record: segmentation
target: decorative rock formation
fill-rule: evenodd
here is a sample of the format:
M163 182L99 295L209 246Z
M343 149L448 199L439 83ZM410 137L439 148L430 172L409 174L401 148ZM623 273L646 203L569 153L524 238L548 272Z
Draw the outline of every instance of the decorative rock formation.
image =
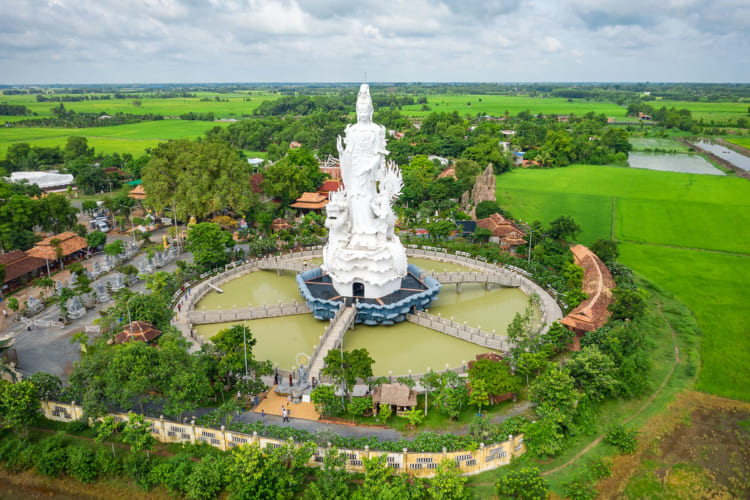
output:
M469 191L463 194L461 200L461 208L465 211L474 219L476 218L475 208L481 201L496 201L496 178L494 172L493 166L490 162L482 174L477 177L469 198Z
M66 306L68 310L67 314L69 318L75 319L79 319L84 315L86 311L81 302L80 298L78 296L74 296L68 300Z
M41 311L44 307L43 303L40 300L33 296L29 296L26 306L26 311L28 315L32 315L36 314Z

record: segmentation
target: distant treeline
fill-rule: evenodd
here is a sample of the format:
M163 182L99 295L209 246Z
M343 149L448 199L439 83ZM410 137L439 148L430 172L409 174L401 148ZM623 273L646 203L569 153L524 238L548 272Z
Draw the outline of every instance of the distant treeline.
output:
M36 95L36 102L79 102L91 100L110 100L111 96L108 94L97 94L75 95L45 95L40 94Z
M0 103L0 115L11 116L21 116L29 114L29 109L24 105L14 105L6 103Z
M153 114L145 114L141 115L127 114L121 112L111 115L103 115L99 113L78 113L73 110L67 110L61 102L60 105L51 109L52 113L52 117L35 118L11 122L6 126L17 127L64 127L81 128L119 125L144 121L154 121L163 119L163 115Z

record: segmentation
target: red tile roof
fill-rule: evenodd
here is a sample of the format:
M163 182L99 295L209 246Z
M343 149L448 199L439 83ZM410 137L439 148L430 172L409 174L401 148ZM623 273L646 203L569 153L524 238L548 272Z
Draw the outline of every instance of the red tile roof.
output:
M44 259L28 255L21 250L13 250L13 251L0 255L0 264L6 264L6 271L4 283L9 282L27 273L45 266L45 261Z
M134 321L125 327L125 329L117 334L114 339L114 344L120 344L128 342L151 342L162 334L162 332L154 328L153 324L143 321Z
M313 210L319 210L324 208L328 203L328 198L326 194L306 192L293 203L289 206L295 208Z
M477 225L482 228L491 230L493 236L498 237L502 244L515 246L524 244L528 242L524 239L525 234L515 223L504 218L501 214L495 213L486 218L477 220Z

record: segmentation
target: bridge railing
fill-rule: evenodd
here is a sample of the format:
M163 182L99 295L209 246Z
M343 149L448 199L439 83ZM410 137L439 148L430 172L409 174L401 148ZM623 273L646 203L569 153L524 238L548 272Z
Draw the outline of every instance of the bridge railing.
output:
M497 334L494 330L491 332L481 329L481 326L475 327L469 325L465 322L461 323L450 318L445 318L427 313L423 311L414 311L416 312L407 316L407 320L418 325L485 347L500 351L507 351L514 345L509 343L506 336Z

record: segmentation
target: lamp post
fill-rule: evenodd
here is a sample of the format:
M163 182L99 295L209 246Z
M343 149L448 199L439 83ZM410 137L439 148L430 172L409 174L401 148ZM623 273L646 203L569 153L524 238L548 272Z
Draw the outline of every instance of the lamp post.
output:
M126 306L128 315L128 328L130 332L131 342L132 342L133 331L132 328L132 323L130 311L129 306L129 302L134 298L140 294L136 293L130 297L126 302Z
M533 231L534 230L529 227L530 235L529 234L528 255L528 265L530 265L531 250L532 246Z

